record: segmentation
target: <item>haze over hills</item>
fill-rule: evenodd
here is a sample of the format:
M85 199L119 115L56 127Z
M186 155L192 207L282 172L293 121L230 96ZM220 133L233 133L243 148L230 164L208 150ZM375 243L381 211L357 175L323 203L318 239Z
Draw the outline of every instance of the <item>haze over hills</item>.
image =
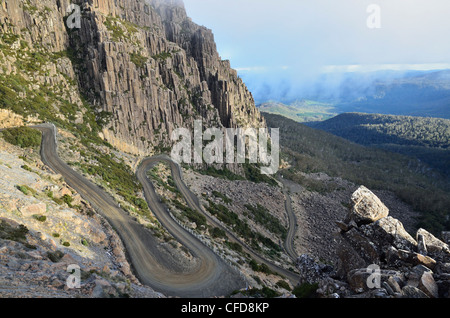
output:
M366 90L361 92L359 98L347 98L346 95L351 96L354 94L354 85L345 83L342 87L342 97L335 107L341 112L358 112L429 117L450 118L450 71L446 70L445 71L427 72L423 74L411 75L387 81L383 80L377 80L370 86Z
M450 70L440 71L385 71L361 73L360 72L348 73L324 74L317 83L305 88L305 91L296 93L286 88L289 94L283 94L281 87L279 93L274 89L268 92L267 96L261 95L254 96L262 111L281 114L298 121L310 121L308 114L302 115L309 110L300 100L307 99L315 101L318 106L326 105L318 111L326 119L332 114L352 112L429 117L434 117L450 119ZM279 110L280 106L266 99L271 99L284 104L283 108L295 108L295 110ZM300 114L297 119L295 114Z

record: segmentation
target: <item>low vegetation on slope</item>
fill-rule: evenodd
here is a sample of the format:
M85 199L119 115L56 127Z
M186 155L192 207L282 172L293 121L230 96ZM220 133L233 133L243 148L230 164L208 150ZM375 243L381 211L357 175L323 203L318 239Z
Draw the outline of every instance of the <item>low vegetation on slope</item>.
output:
M12 128L2 131L3 138L8 142L14 145L18 146L22 148L33 147L39 147L41 143L42 137L40 132L36 130L26 127L15 127L17 128Z
M291 166L281 172L284 176L302 184L300 172L309 173L323 172L333 177L340 177L356 184L364 185L373 189L391 190L401 199L423 215L416 226L430 229L436 233L449 228L450 203L449 186L448 182L437 174L429 172L429 167L417 160L401 155L374 148L365 147L351 142L323 131L314 129L285 118L281 116L266 114L265 117L269 127L280 127L280 142L283 148L284 156Z

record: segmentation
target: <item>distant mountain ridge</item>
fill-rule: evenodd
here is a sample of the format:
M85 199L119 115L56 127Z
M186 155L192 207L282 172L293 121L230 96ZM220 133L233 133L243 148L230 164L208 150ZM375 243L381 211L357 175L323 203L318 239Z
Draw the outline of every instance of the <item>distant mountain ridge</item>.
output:
M405 76L393 79L379 79L369 86L366 91L361 93L359 98L346 99L346 96L351 96L354 89L352 82L344 83L341 88L343 97L341 101L337 102L335 105L339 112L355 112L376 113L396 115L404 115L424 117L436 117L450 119L450 71L446 70L441 71L427 72Z

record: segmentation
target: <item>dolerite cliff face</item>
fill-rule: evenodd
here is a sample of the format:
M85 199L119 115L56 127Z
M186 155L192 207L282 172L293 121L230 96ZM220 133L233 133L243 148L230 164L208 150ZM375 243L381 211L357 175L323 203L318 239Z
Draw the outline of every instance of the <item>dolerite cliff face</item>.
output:
M195 119L203 118L205 125L233 127L239 124L261 125L262 121L254 106L254 101L242 82L226 61L222 61L218 55L211 31L196 25L188 18L181 2L127 0L121 1L86 2L82 3L85 14L81 24L81 29L72 32L70 37L85 70L79 74L83 90L106 111L112 113L114 119L110 127L103 132L107 140L117 145L116 138L141 150L147 150L149 145L167 145L168 138L173 130L178 127L192 127Z
M44 72L38 83L50 83L54 86L61 85L67 88L64 99L80 106L86 99L98 113L111 114L110 120L101 133L104 139L121 150L136 154L149 154L155 148L170 147L170 134L176 127L192 127L195 119L203 119L205 127L264 127L265 123L255 106L252 96L228 61L221 60L216 48L212 32L204 27L198 26L188 18L182 1L142 0L25 0L6 0L1 3L0 21L3 34L8 34L7 45L26 46L28 54L56 54L64 51L51 67L47 60L41 68L49 67L53 73ZM14 72L15 60L10 60L11 67L5 73ZM77 18L77 8L80 15L80 25L76 26ZM76 120L83 121L83 114L76 114ZM25 80L36 81L34 73ZM77 5L74 11L68 9L72 3Z

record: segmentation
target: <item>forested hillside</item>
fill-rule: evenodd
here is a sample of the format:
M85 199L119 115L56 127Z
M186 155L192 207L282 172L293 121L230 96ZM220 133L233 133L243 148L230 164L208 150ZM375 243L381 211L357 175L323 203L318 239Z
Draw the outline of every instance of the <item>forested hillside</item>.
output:
M432 229L437 232L450 228L450 222L446 221L450 213L450 194L448 180L438 173L434 171L426 164L416 159L393 153L380 149L362 146L320 130L312 128L277 115L264 114L269 127L280 127L280 141L284 158L290 163L290 167L281 171L285 177L301 183L303 180L297 180L299 171L307 173L323 172L333 177L339 177L373 189L383 189L392 191L401 199L423 215L416 226ZM329 189L314 185L320 191L331 191Z
M417 158L439 171L450 178L450 120L438 118L385 115L373 114L351 113L342 114L323 122L317 122L309 124L309 126L320 129L360 144L368 146L374 146L400 153Z

